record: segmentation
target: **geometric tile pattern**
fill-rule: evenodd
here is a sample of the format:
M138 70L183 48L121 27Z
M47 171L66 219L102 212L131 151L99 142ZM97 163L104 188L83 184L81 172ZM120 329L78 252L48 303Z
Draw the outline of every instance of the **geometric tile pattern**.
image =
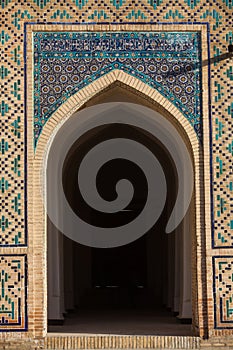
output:
M216 62L215 73L212 73L212 78L215 82L215 102L212 107L212 112L215 134L213 137L213 160L214 164L213 175L214 180L213 184L215 208L214 230L215 234L214 247L233 247L233 162L233 132L233 109L232 102L233 98L232 79L233 81L232 65L229 60L224 62ZM226 35L228 39L230 38Z
M233 20L232 11L233 5L231 0L222 0L211 2L200 0L143 0L139 1L131 0L65 0L60 2L53 0L40 1L36 0L1 0L0 5L0 19L1 27L0 34L1 50L0 73L0 158L1 162L0 191L0 244L7 251L13 245L17 247L26 243L25 188L25 165L24 152L25 148L24 121L24 48L23 43L25 22L43 23L60 22L83 24L88 23L127 23L131 22L140 23L173 23L177 22L190 23L205 22L209 23L210 54L211 60L210 70L211 76L210 84L211 96L212 147L211 154L212 163L213 231L212 243L214 248L233 248L233 108L233 94L232 83L233 79L232 58L225 56L228 46L233 41L232 28ZM216 306L215 311L216 327L233 328L233 322L231 314L232 304L226 276L230 279L231 269L233 258L229 252L230 257L214 257L213 272L215 287L215 298ZM17 293L22 319L18 319L22 326L9 326L6 321L1 327L2 331L24 327L23 322L25 289ZM24 258L18 256L14 258L6 254L1 262L3 274L8 273L6 266L13 269L10 275L12 280L16 282L16 273L13 268L15 260ZM25 277L25 265L20 263L17 268L20 275ZM3 283L3 290L9 292L7 285L9 280ZM5 299L4 305L10 309ZM7 317L11 320L10 311Z
M27 327L27 317L26 310L27 306L26 299L27 294L26 287L27 276L26 255L0 255L0 270L1 282L0 305L0 331L4 325L5 330L13 331L25 330Z
M227 328L232 327L233 319L233 256L220 256L222 257L216 256L218 257L213 257L213 267L215 274L214 292L215 304L215 308L217 312L215 312L215 328Z
M72 95L91 82L115 69L120 69L152 86L179 108L193 126L199 137L201 136L201 94L200 90L201 78L200 34L186 32L152 32L148 33L144 32L101 32L84 33L72 32L36 32L34 36L34 136L35 146L46 122L55 110Z
M1 44L0 78L1 82L0 107L0 156L1 160L0 191L0 246L22 246L26 244L25 233L24 196L25 185L23 168L24 166L24 126L23 122L24 110L23 81L24 73L22 64L23 62L23 35L17 35L17 41L15 40L14 25L6 19L8 11L6 10L0 17L3 23L0 27L5 28L0 32ZM6 8L11 6L11 2L1 2L1 6ZM21 13L17 11L18 18ZM15 19L15 11L12 15ZM20 29L19 22L17 22L19 30ZM12 4L12 10L14 9L14 4Z

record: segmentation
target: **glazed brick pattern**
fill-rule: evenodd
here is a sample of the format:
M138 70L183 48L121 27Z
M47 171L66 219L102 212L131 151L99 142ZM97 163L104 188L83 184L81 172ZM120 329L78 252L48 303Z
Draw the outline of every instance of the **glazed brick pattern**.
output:
M213 257L213 267L215 274L214 292L216 313L216 317L215 326L220 329L226 327L231 326L233 318L233 256L217 257Z
M26 263L26 256L21 254L22 255L0 255L0 263L1 283L0 306L0 313L1 317L0 322L0 326L3 327L7 331L27 330L27 320L26 279L27 275L26 272L27 268Z

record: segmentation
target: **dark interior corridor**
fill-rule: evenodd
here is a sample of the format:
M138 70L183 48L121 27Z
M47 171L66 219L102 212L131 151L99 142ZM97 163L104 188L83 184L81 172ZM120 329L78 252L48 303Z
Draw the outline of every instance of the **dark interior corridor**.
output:
M191 325L181 323L176 317L177 313L174 306L175 286L179 278L175 269L175 238L176 232L165 234L165 226L174 204L177 190L176 181L176 174L171 160L157 140L135 127L113 125L106 127L99 127L90 134L85 135L74 144L67 157L63 172L63 184L67 199L74 211L86 221L94 225L114 226L118 221L123 225L125 212L118 218L113 220L107 216L99 221L97 213L84 205L77 184L77 171L83 156L89 149L99 142L105 139L125 136L139 141L153 152L163 167L167 183L167 197L165 206L159 220L144 236L129 244L114 248L91 248L72 241L59 233L62 244L61 257L62 261L61 272L62 295L61 300L64 319L56 320L49 318L49 332L109 334L148 334L171 335L191 335ZM129 218L142 210L145 200L146 188L141 180L136 179L137 174L133 172L131 179L133 183L139 181L139 188L135 195L134 200L127 208ZM111 178L116 178L116 168L105 169L107 176L102 180L97 178L97 186L104 199L113 200L115 195L110 190L113 186ZM129 171L125 165L117 164L117 169L125 172ZM53 230L51 222L48 231Z

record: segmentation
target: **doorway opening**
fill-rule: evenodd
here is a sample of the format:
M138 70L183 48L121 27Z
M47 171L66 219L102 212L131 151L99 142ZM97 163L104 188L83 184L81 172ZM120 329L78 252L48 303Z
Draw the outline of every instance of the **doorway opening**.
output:
M165 228L169 217L174 206L178 189L178 180L174 164L168 153L156 138L147 132L136 127L115 124L98 127L84 135L75 142L67 155L63 170L63 186L67 199L73 210L90 223L96 225L100 224L95 212L84 206L77 185L77 171L84 156L95 144L116 137L130 138L146 146L156 156L163 168L167 185L167 198L163 211L158 221L145 235L133 242L123 246L114 248L94 248L85 246L73 241L62 234L48 218L47 222L48 242L48 310L49 332L68 333L162 335L181 335L186 336L192 334L191 323L193 315L192 306L192 281L195 262L193 244L194 228L194 198L189 209L180 225L170 234L165 234ZM135 200L129 211L129 216L140 211L145 199L145 187L134 171L131 178L139 185ZM98 184L100 189L110 201L112 194L108 192L111 187L111 177L116 173L116 168L130 173L130 169L119 163L113 168L107 172L107 176ZM111 90L111 99L124 101L128 99L132 103L132 97L128 90L127 95L119 86ZM104 218L106 227L111 227L114 219ZM96 101L90 103L100 102L103 97L97 97ZM105 102L109 102L109 93ZM47 176L55 176L51 173Z

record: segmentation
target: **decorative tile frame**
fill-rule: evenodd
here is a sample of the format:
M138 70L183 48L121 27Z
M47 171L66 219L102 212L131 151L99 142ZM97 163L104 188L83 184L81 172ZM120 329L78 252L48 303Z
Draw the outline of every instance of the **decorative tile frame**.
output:
M196 290L198 295L197 302L199 321L197 333L202 336L206 335L205 317L207 310L207 299L211 301L211 290L206 291L206 278L201 271L203 266L202 257L206 248L211 247L211 238L209 234L205 242L205 232L211 233L210 195L209 144L209 137L210 133L209 126L208 66L202 67L202 80L203 98L205 102L202 107L203 117L203 143L204 155L202 155L202 148L195 130L178 108L167 99L157 90L137 77L134 77L120 69L113 70L83 87L70 97L58 108L54 112L44 125L34 152L34 133L33 129L34 119L34 84L33 69L34 65L33 38L33 33L54 31L61 32L84 32L129 31L129 25L68 25L48 25L28 24L26 28L27 38L27 63L27 122L29 126L27 135L28 143L28 183L29 195L28 199L29 207L28 215L29 219L29 230L32 234L29 240L32 250L37 253L33 255L33 266L45 266L42 270L30 275L35 289L30 290L30 305L33 305L33 310L37 310L34 318L37 328L33 330L37 336L46 336L47 322L46 304L47 300L46 269L46 244L45 215L40 190L41 173L49 146L52 141L54 133L66 120L86 102L116 81L122 82L143 95L153 103L160 106L165 117L170 119L186 136L190 145L195 167L196 205L196 241L199 248L196 252L197 262L197 281ZM158 32L165 29L172 32L181 32L181 25L172 25L162 26L149 24L145 25L130 24L130 31L147 32ZM202 60L208 62L208 36L206 25L187 25L188 31L195 33L199 31L202 39ZM207 200L205 205L206 217L206 230L204 233L204 219L202 215L204 202L200 197L202 183L200 183L202 165L205 170L205 196ZM40 286L44 291L35 298L36 286ZM210 319L210 326L214 321Z

